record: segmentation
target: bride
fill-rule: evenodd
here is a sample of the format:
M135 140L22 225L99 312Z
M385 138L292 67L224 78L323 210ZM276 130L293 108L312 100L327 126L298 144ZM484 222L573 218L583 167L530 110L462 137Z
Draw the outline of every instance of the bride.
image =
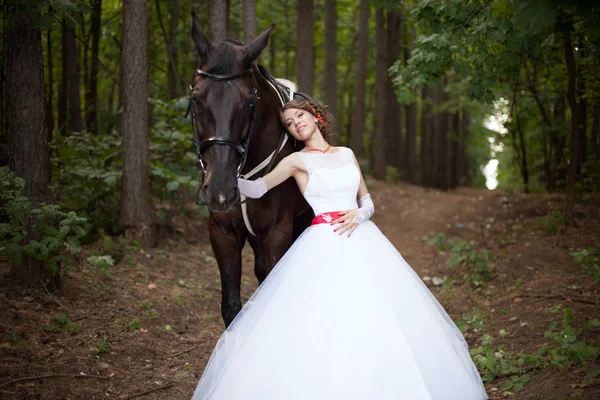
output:
M346 147L331 147L326 141L329 128L329 114L316 105L297 99L282 107L281 120L292 136L305 143L305 148L284 158L271 173L255 181L238 179L239 192L250 198L257 198L292 176L316 215L312 225L302 234L274 268L219 340L191 400L409 400L434 399L478 400L487 398L481 379L469 355L467 343L446 312L394 247L369 218L374 213L374 207L353 152Z

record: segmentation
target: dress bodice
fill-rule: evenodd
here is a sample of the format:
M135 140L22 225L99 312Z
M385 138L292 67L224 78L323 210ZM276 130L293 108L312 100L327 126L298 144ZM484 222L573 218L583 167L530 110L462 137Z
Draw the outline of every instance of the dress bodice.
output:
M357 195L360 183L360 176L359 171L355 164L352 150L343 146L335 153L318 153L298 152L307 169L309 176L309 180L303 195L316 215L326 212L345 210L357 208Z

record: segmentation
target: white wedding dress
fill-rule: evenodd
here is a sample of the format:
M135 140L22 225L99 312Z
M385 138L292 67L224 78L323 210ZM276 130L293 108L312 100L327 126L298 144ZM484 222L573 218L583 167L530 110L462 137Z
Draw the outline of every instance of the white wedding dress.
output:
M395 248L372 222L368 220L359 224L350 237L337 235L329 223L310 226L282 258L219 340L193 396L193 400L410 400L433 399L479 400L487 398L481 379L469 355L467 343L446 312ZM309 172L309 182L304 195L316 214L356 208L360 176L350 149L342 148L337 154L299 153Z

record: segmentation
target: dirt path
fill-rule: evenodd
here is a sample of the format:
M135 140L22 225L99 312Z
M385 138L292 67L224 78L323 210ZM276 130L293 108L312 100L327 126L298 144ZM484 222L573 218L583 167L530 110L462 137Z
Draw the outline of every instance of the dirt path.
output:
M85 247L86 254L113 252L119 261L108 278L82 264L71 268L64 276L62 294L53 295L43 291L15 290L7 279L0 280L0 315L5 336L0 345L0 398L47 399L189 399L223 327L220 315L220 284L218 270L208 242L205 221L199 216L178 217L159 248L149 252L125 246L114 239ZM509 332L504 341L519 351L539 345L548 322L553 316L547 309L561 301L528 297L527 294L547 293L547 285L553 285L555 298L576 297L568 287L577 287L578 297L597 298L600 293L586 276L573 272L573 263L563 246L600 243L598 218L586 220L579 234L527 239L528 230L512 231L515 224L527 225L532 219L547 212L555 198L508 198L485 190L465 189L445 193L402 184L394 185L376 181L370 189L377 209L373 219L420 276L443 277L449 273L455 279L456 287L446 290L432 286L432 291L455 320L475 309L483 310L490 334L504 328ZM421 241L423 236L432 236L439 232L478 242L480 246L500 255L494 265L495 280L482 290L473 291L460 281L460 273L450 273L443 266L445 259ZM573 370L535 374L530 392L525 390L513 398L537 398L538 393L553 393L555 399L568 398L579 391L581 400L598 389L597 381L584 382L587 386L573 388L570 384L581 384L585 370ZM252 272L252 252L247 246L244 250L242 296L245 301L257 287ZM598 310L593 304L575 303L576 315L591 316ZM492 398L503 398L496 383L487 387ZM479 345L479 337L466 332L472 346ZM552 382L568 387L561 393ZM65 374L61 377L39 378L51 374ZM26 377L34 379L11 382Z

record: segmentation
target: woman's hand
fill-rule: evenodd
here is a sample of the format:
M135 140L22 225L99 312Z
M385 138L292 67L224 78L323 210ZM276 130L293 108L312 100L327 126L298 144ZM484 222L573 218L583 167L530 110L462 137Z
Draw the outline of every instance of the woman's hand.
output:
M335 226L334 232L341 236L343 234L347 232L349 238L358 225L356 222L352 222L358 213L357 209L348 210L340 211L341 216L335 220L330 223Z

